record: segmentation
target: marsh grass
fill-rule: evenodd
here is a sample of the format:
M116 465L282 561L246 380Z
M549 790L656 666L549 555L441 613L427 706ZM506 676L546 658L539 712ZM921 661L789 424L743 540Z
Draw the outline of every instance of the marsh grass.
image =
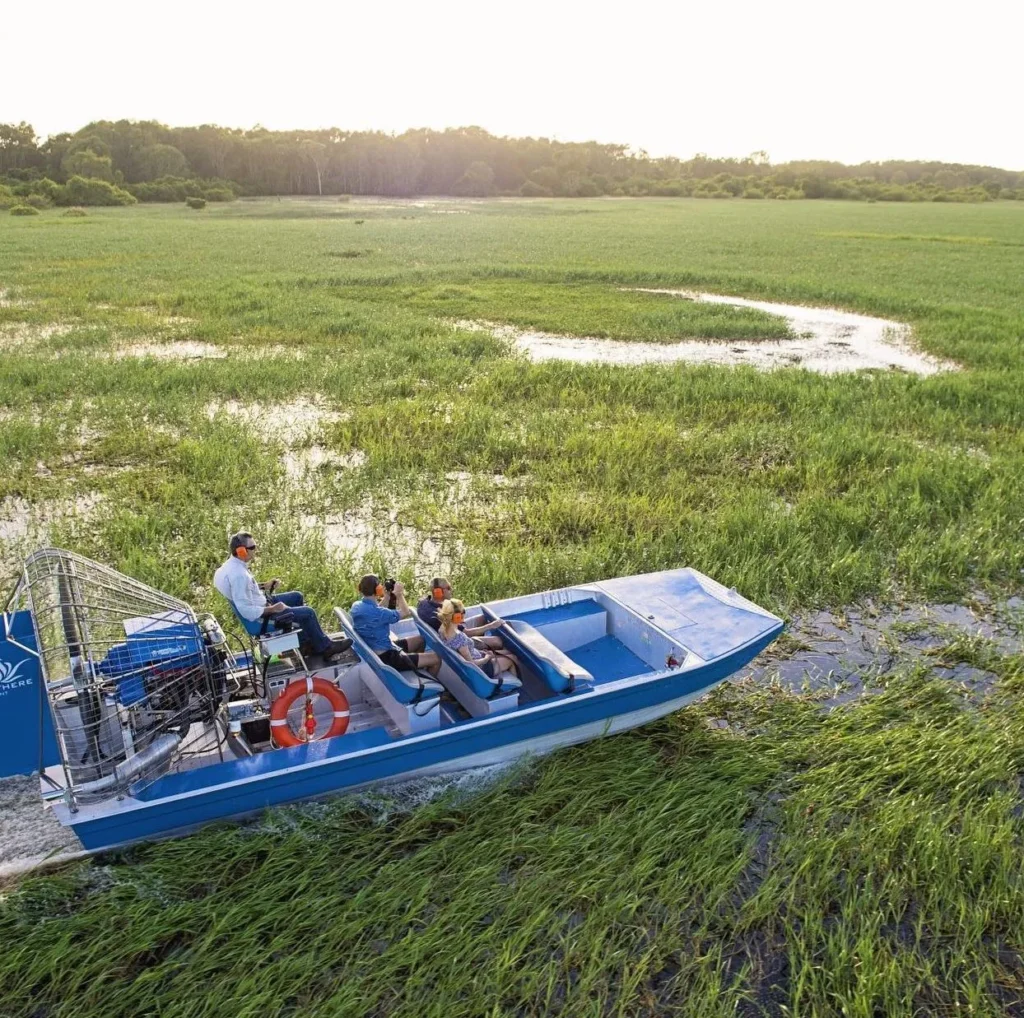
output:
M1018 780L1024 737L1019 699L1021 658L1001 656L1003 677L982 710L967 709L960 690L920 669L890 676L879 693L831 711L779 688L725 687L696 707L642 731L567 751L545 764L525 764L471 797L450 794L407 813L393 808L386 793L276 812L270 823L211 829L184 841L138 849L51 877L26 881L0 912L6 1009L11 1013L134 1015L152 1009L168 1015L291 1013L426 1015L535 1014L826 1014L1003 1013L1019 1001L1020 931L1024 922Z
M363 566L422 581L382 540L361 563L333 555L301 523L376 507L458 553L451 579L468 600L689 564L779 612L900 596L936 601L1018 591L1024 566L1024 379L1018 338L1024 333L1024 207L672 202L473 203L469 215L433 215L430 209L265 201L227 207L98 209L78 223L53 212L0 224L0 287L19 299L0 308L0 336L21 330L0 356L0 496L40 505L93 491L103 496L86 521L53 520L51 537L197 604L220 611L208 582L229 530L246 525L260 532L263 570L303 589L320 609L348 602ZM779 687L734 686L660 724L533 763L471 798L443 798L407 813L378 812L359 799L284 812L263 826L216 829L29 882L0 905L0 1014L662 1015L1005 1014L1021 1006L1021 659L1001 646L961 634L837 710ZM714 327L683 301L621 292L622 285L677 286L846 308L908 321L925 351L956 360L964 370L924 379L881 370L840 377L738 368L530 364L488 334L455 331L449 321L465 315L561 333L669 339ZM296 438L208 408L229 402L271 408L311 400L335 413ZM227 357L194 361L108 356L117 347L178 342L210 343ZM289 476L286 455L317 447L359 465ZM997 676L990 690L968 692L936 672L959 661ZM761 334L775 323L730 311L718 324Z

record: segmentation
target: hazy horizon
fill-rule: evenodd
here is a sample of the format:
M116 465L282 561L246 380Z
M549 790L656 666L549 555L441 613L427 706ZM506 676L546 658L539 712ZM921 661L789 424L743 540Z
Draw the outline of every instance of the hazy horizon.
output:
M852 13L824 11L807 0L791 0L770 10L745 0L731 8L727 23L714 9L632 7L629 18L584 20L572 12L527 0L511 16L497 17L461 0L448 0L424 18L421 7L399 2L385 23L373 12L326 9L312 17L283 19L270 4L252 4L238 17L222 6L184 0L172 16L112 0L99 23L78 24L77 7L60 0L47 9L53 23L38 47L8 48L0 71L0 122L30 122L41 137L79 129L94 120L156 120L174 127L213 123L226 127L310 130L332 127L399 134L411 128L481 127L496 135L623 144L654 156L742 157L763 149L775 164L803 158L847 162L898 160L957 162L1024 171L1024 138L1015 129L1016 39L1024 21L1020 6L1000 12L998 25L937 23L933 8L912 4L896 10L878 0L866 0ZM39 17L22 8L4 16L10 40L36 35Z

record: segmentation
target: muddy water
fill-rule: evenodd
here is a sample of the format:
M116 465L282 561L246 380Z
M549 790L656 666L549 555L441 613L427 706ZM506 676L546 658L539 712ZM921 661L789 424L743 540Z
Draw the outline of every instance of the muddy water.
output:
M873 687L881 677L901 668L927 661L934 675L962 684L981 695L991 688L997 676L963 663L946 665L932 657L930 653L965 635L992 641L1003 653L1017 653L1024 647L1024 599L1014 598L1002 604L982 604L975 608L954 604L912 605L897 609L875 610L870 604L835 613L823 611L797 617L787 628L786 651L770 648L747 669L735 676L737 681L778 682L794 691L820 693L829 705L847 702Z
M784 318L791 328L791 339L718 341L690 340L670 344L620 341L544 333L485 322L456 322L457 327L475 331L486 331L513 344L535 362L559 360L577 363L602 363L622 366L681 363L751 366L763 370L797 366L826 375L868 369L900 370L921 375L956 369L956 365L923 354L910 347L910 328L901 323L838 310L787 305L671 289L631 288L638 292L669 295L692 301L750 307Z
M238 420L255 434L267 439L280 441L289 446L297 445L317 434L322 427L347 419L348 415L345 411L336 411L315 400L302 398L280 404L246 403L234 400L210 402L205 408L206 417L212 421L220 415Z
M397 510L361 507L339 515L322 518L306 515L302 520L303 527L314 534L321 535L328 552L336 557L349 559L358 568L374 555L382 554L387 562L400 563L414 574L418 581L426 581L432 576L449 574L463 553L464 543L455 535L450 541L442 540L403 520Z
M37 777L0 778L0 878L30 869L50 856L62 857L80 851L81 846L74 834L60 825L50 810L43 807L40 795L40 783Z
M896 609L875 610L870 604L834 612L818 611L795 618L788 628L785 642L772 648L734 678L733 682L762 684L778 682L796 692L817 694L827 710L869 693L885 675L916 662L929 661L933 674L966 687L980 697L993 686L996 676L965 664L947 665L929 657L929 652L962 635L983 636L1007 652L1018 652L1024 644L1024 599L1016 598L1002 604L983 603L977 609L955 604L912 605ZM44 858L66 858L80 846L40 804L38 778L0 779L0 878L31 868ZM364 793L366 802L383 815L408 810L455 787L468 792L485 786L503 773L503 767L433 779L419 780ZM323 805L313 804L275 811L253 825L254 833L273 832L297 823L307 828ZM350 529L345 539L349 548L358 540L376 539L380 534Z
M51 527L56 524L76 520L81 523L86 522L105 498L100 492L91 491L72 498L32 503L18 496L9 496L0 500L0 589L16 573L25 556L48 540Z
M117 349L110 354L114 359L137 358L150 358L168 360L194 360L223 359L228 356L227 350L205 342L184 340L165 343L141 343L131 344Z

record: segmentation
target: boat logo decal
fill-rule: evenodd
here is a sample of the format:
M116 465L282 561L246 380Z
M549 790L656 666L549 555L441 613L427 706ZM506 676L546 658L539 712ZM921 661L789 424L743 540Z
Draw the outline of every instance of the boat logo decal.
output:
M28 684L30 680L26 678L19 681L18 675L23 665L27 664L28 658L22 660L15 665L5 661L0 661L0 695L1 695L17 685L23 685Z

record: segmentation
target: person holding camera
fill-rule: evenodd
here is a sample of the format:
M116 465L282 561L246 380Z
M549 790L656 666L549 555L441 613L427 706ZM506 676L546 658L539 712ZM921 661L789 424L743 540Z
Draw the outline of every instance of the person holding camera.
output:
M400 671L424 669L436 677L440 668L440 659L436 653L424 650L424 638L417 635L394 641L389 628L402 619L411 617L412 611L406 601L404 584L389 579L382 582L376 575L368 574L361 578L358 587L361 599L353 604L350 613L355 631L386 664ZM395 608L386 607L386 603L393 600Z

